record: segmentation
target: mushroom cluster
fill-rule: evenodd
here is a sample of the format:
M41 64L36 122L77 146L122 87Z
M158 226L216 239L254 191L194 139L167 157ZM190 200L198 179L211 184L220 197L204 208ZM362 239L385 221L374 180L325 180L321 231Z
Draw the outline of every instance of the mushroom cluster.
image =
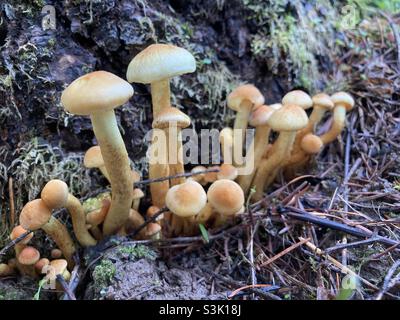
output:
M26 276L37 277L43 273L61 276L68 281L78 246L85 247L94 246L104 238L113 235L131 236L137 239L151 239L155 241L167 237L199 235L202 226L209 228L225 227L245 212L246 197L251 195L251 200L259 200L281 170L288 176L292 176L310 162L313 156L319 153L324 145L334 140L344 128L346 112L352 109L354 101L350 95L344 92L338 92L333 95L319 94L311 97L303 91L295 90L284 96L281 103L266 105L263 94L253 85L248 84L237 87L227 98L227 106L237 112L233 128L226 127L221 131L219 139L223 162L208 168L201 165L191 168L190 174L185 174L181 131L191 125L191 118L181 110L171 105L170 78L194 72L196 68L195 58L185 49L165 44L153 44L134 57L128 67L126 81L106 71L97 71L82 76L71 83L62 94L61 101L66 111L79 116L90 116L97 144L86 151L83 163L85 167L98 169L110 185L110 192L82 204L79 199L70 193L66 183L56 179L49 181L43 188L39 198L29 201L22 210L19 217L19 224L9 236L13 241L22 235L28 235L14 247L16 258L0 265L0 276L9 276L18 271ZM153 110L153 138L149 156L150 206L141 205L141 199L145 197L145 190L137 187L141 177L132 167L118 124L114 109L126 103L135 93L130 83L150 84ZM49 258L41 257L39 250L28 244L38 229L43 230L56 245ZM238 161L242 155L247 126L255 127L255 134L243 163L253 163L251 172L242 173L243 162ZM317 135L317 127L324 118L326 112L333 112L331 128L321 136ZM70 232L65 222L53 215L54 210L65 209L69 214L73 232ZM277 134L276 140L271 143L272 131ZM309 118L305 110L313 108ZM166 138L161 140L159 133Z

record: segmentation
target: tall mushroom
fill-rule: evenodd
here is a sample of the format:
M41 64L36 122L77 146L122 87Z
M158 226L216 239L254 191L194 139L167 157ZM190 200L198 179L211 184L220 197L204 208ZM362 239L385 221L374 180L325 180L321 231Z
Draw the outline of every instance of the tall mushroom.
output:
M226 127L221 130L219 138L220 143L222 151L223 161L225 163L232 164L233 162L233 129L229 127Z
M351 95L345 92L337 92L331 96L331 100L333 101L334 105L333 114L333 118L331 128L324 134L320 137L322 141L325 145L335 140L339 135L345 126L346 116L346 112L350 111L354 106L355 102Z
M129 211L132 203L132 188L133 182L128 155L124 142L121 136L113 109L126 103L133 94L133 88L129 83L118 77L108 72L102 71L98 71L90 73L79 78L69 85L62 94L61 101L67 111L77 115L90 115L94 132L100 147L106 169L109 175L112 192L112 202L103 227L103 231L105 235L110 235L122 227L129 215Z
M275 111L271 117L269 118L267 123L271 128L273 130L279 132L278 138L274 144L274 151L269 158L262 160L253 181L253 185L257 188L253 198L256 201L261 199L265 188L273 181L278 171L283 165L285 160L289 159L297 132L307 126L308 120L307 115L303 109L297 105L287 104L280 109Z
M237 112L234 125L234 130L240 130L240 134L237 135L241 137L241 141L234 141L237 139L234 139L233 149L233 153L234 157L233 162L236 166L238 164L237 159L238 155L242 154L241 146L243 145L244 138L245 138L248 121L249 116L252 110L264 104L264 97L258 89L253 85L247 84L238 87L229 94L227 98L227 106Z
M93 146L86 151L84 158L84 166L87 168L98 168L107 180L110 181L110 179L107 171L105 167L103 158L101 152L100 147L98 146Z
M127 75L128 82L151 84L151 90L153 110L153 118L155 119L158 113L164 108L170 107L170 79L173 77L194 72L196 69L196 63L192 54L186 50L172 45L164 44L153 44L148 47L135 56L128 66ZM166 194L169 188L169 181L153 183L150 186L151 195L153 204L160 207L164 207ZM154 179L164 177L169 175L169 168L168 163L158 163L153 159L149 159L149 178Z

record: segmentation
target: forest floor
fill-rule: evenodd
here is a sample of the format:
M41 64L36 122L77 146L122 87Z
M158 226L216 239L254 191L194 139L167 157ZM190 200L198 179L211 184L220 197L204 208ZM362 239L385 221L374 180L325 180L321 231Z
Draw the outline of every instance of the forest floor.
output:
M155 0L72 0L56 2L56 30L43 30L41 9L48 1L1 0L0 8L0 249L9 242L8 236L24 203L37 197L48 179L57 178L67 182L73 194L83 200L97 195L107 188L106 179L82 166L84 152L96 143L89 119L65 113L60 103L61 91L80 75L96 70L107 70L124 78L130 59L153 42L171 43L186 48L194 54L198 65L195 73L172 80L173 103L191 117L194 129L221 128L232 125L235 114L224 106L227 94L240 83L253 83L262 91L268 104L279 102L284 94L293 89L302 89L311 94L346 90L356 99L356 107L347 116L347 128L339 139L324 148L304 175L290 182L280 176L261 201L246 208L247 215L235 224L219 230L209 230L209 240L201 236L169 239L158 242L113 238L81 253L70 287L78 299L224 299L233 293L234 298L273 299L399 299L400 265L400 219L400 30L399 3L395 1L326 1L278 0L268 4L261 0L204 0ZM145 134L151 129L151 99L148 86L134 84L135 96L116 113L133 166L147 178ZM68 294L43 291L38 296L39 282L22 277L0 279L0 299L69 299ZM39 231L32 240L45 257L49 253L53 243ZM354 271L360 284L347 291L343 283ZM1 263L12 257L13 249L0 256ZM318 131L323 132L331 125L328 117ZM149 206L149 196L141 204L141 211ZM68 215L62 212L59 217L69 225ZM312 244L324 252L318 254Z

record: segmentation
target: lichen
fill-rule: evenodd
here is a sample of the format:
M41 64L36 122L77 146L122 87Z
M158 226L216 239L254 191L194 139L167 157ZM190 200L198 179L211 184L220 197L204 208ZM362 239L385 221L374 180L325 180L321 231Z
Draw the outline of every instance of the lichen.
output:
M109 286L114 278L116 272L116 268L111 260L107 259L103 259L94 269L93 273L92 274L93 279L95 288L100 292L106 288L108 286Z

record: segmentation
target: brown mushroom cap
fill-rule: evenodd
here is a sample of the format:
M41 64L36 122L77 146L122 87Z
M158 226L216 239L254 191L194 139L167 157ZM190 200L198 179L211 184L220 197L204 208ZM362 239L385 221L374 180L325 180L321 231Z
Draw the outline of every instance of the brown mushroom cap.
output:
M36 262L35 265L35 269L38 274L41 274L43 270L44 267L50 264L50 263L49 259L45 258L42 258Z
M190 117L185 114L178 109L174 107L166 107L161 110L153 121L152 127L155 128L159 129L163 129L167 128L173 123L177 125L177 127L181 128L185 128L189 126L190 126L191 122Z
M97 71L85 75L72 82L63 92L61 97L61 101L66 110L77 115L89 115L93 113L110 110L122 105L130 99L134 92L132 86L126 81L111 73L104 71Z
M213 183L208 190L207 195L208 200L211 206L218 212L224 215L233 215L240 210L244 203L244 195L243 191L239 185L233 181L224 179L225 180L219 180Z
M272 107L266 105L262 105L253 111L250 115L249 120L249 124L254 127L266 125L268 120L272 115L275 111L275 109L271 108Z
M196 69L196 63L192 54L185 49L173 45L165 44L154 44L149 46L134 57L130 63L127 70L127 78L129 82L133 82L147 84L159 81L176 76L188 73L193 73Z
M307 126L308 122L308 118L306 112L300 107L296 105L292 104L286 104L281 108L275 111L272 115L268 120L268 124L272 130L280 132L281 131L297 131L302 129Z
M319 153L323 146L323 142L322 142L321 138L316 135L310 133L304 136L301 141L301 148L308 154L315 154Z
M20 214L20 223L22 227L28 230L35 230L39 229L48 222L50 218L52 213L50 209L46 205L42 199L36 199L27 203L23 208Z
M345 92L337 92L331 96L331 99L335 105L341 105L345 107L347 112L348 111L349 111L354 107L355 103L355 102L352 96Z
M25 229L20 225L16 226L16 228L15 226L11 232L10 237L11 240L15 240L16 239L28 231ZM31 231L23 240L18 243L27 245L29 242L33 237L33 233Z
M238 87L229 94L227 98L227 104L229 108L239 112L242 107L244 102L246 102L252 105L256 108L264 104L265 100L262 94L255 86L250 84L246 84Z
M56 209L64 207L67 202L69 193L67 184L63 181L56 179L48 181L42 190L41 194L41 198L48 208L52 209Z
M220 172L217 173L217 176L218 180L225 179L231 180L235 180L237 178L238 174L238 169L234 166L230 164L222 164L220 167Z
M152 217L160 211L160 208L156 206L151 206L147 209L146 214L146 216L150 218Z
M30 246L27 246L21 251L17 258L19 263L23 265L34 265L40 259L40 255L39 251L35 248Z
M181 184L171 187L168 191L166 197L166 205L170 211L179 216L184 217L188 217L193 216L199 213L203 208L206 204L207 200L207 196L202 186L197 182L192 180L188 180Z
M208 183L211 183L217 180L218 178L218 172L208 172L204 174L204 181ZM208 168L209 170L216 169L220 169L220 166L213 166Z
M282 102L283 105L292 104L298 105L300 107L305 110L313 106L313 102L311 98L308 94L301 90L295 90L288 93L283 97Z
M146 236L150 237L155 235L161 231L161 226L159 224L155 223L149 223L146 228Z
M316 105L317 105L327 110L332 110L334 106L334 104L330 96L324 93L319 93L321 94L314 95L312 98L313 104Z
M52 249L51 252L51 258L54 259L58 259L62 257L62 255L63 255L61 250L56 248L54 249Z
M98 146L93 146L86 151L84 158L84 166L87 168L97 168L103 166L104 166L104 161L102 156L100 147Z
M61 276L67 269L68 262L64 259L55 259L50 262L50 266L53 267L56 275L60 274Z

